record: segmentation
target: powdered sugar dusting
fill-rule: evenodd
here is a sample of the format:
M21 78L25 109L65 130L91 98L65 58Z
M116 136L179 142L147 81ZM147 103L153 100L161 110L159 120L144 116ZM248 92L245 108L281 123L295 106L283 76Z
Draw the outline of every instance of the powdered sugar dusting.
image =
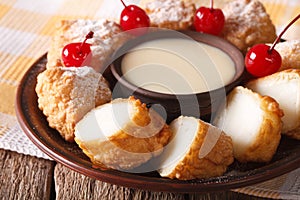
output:
M50 127L54 128L68 141L73 141L74 137L74 128L76 123L89 111L99 105L109 102L111 99L111 92L107 83L100 73L97 72L90 67L55 67L46 69L45 71L38 75L37 79L36 92L38 96L38 105L39 107L47 118Z
M86 34L90 31L94 31L94 37L88 40L88 43L91 43L91 50L93 55L91 64L98 72L98 68L101 68L107 57L111 54L113 50L117 48L120 42L122 36L121 34L122 30L117 23L105 19L95 20L84 20L80 19L75 21L65 33L65 37L70 38L72 42L82 42L85 38Z
M276 37L276 32L275 27L265 9L264 5L260 2L256 0L234 0L227 3L222 10L225 16L225 25L222 34L225 39L229 41L236 46L245 53L249 47L259 43L264 43L273 42Z
M225 16L226 17L240 19L241 24L242 23L246 23L249 25L255 25L259 26L261 24L257 23L259 24L256 23L262 19L260 18L268 17L268 15L266 12L264 7L259 5L261 4L258 1L254 0L255 1L244 0L240 0L235 2L226 4L226 5L223 11ZM257 19L258 20L253 20L253 19Z
M288 41L282 42L277 44L275 47L275 48L280 54L282 58L282 64L280 70L281 71L285 69L288 69L293 68L300 69L300 40L290 40Z
M188 4L182 1L174 0L156 0L144 5L146 6L146 10L151 20L151 23L158 24L168 22L177 22L177 23L190 21L193 17L195 9L194 4Z
M86 20L80 19L75 21L65 33L65 37L69 38L74 42L82 42L85 38L85 36L89 33L87 32L93 31L95 36L87 41L93 45L91 46L100 45L103 43L107 43L108 44L112 41L111 36L113 35L121 32L119 25L112 21L109 21L105 19L93 20Z
M93 38L87 40L87 43L91 44L92 58L90 65L89 65L97 71L102 71L104 67L105 62L112 53L115 50L126 41L127 41L129 37L128 34L122 31L120 26L116 22L105 19L93 20L80 19L76 20L63 20L58 28L47 57L48 59L47 67L60 66L64 65L61 59L61 52L63 48L66 44L79 42L83 42L86 36L90 31L94 32Z
M84 67L62 67L61 69L64 71L63 76L71 76L75 75L80 77L84 77L85 76L89 73L93 73L91 72L94 71L91 67L86 66Z
M73 42L82 42L85 38L89 31L93 31L95 36L87 41L90 43L93 56L91 65L94 66L98 64L99 65L103 64L104 61L115 48L116 44L118 44L116 35L122 32L121 28L115 22L104 19L96 20L86 20L80 19L75 21L65 33L65 37L70 39Z
M70 108L83 109L88 109L80 112L86 112L95 107L105 102L110 101L111 96L111 92L106 81L103 76L92 68L87 66L82 67L62 67L61 69L64 71L62 76L66 76L73 77L73 87L72 91L70 95L72 99L68 103L71 105Z

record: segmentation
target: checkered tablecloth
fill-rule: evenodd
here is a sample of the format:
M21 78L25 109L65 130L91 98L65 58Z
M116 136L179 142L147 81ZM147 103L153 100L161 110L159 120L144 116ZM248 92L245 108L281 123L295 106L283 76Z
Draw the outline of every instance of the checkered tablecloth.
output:
M56 23L63 19L95 19L104 18L117 19L122 8L122 3L118 0L47 0L0 0L0 148L6 149L47 159L50 158L31 143L21 130L16 120L14 108L14 101L17 87L24 74L33 63L41 56L47 52L52 36L55 30ZM249 187L238 189L236 191L259 196L277 198L281 198L300 199L300 169L276 179ZM300 0L262 0L275 25L279 31L294 17L300 12ZM300 39L300 22L297 22L284 36L285 39ZM222 0L215 0L215 5L222 5ZM127 3L139 3L138 0L128 0ZM196 0L198 5L204 1Z

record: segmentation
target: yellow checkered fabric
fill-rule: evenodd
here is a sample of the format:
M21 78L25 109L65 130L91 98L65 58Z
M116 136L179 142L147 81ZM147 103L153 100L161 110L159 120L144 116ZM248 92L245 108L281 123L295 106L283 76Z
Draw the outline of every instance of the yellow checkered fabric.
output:
M40 1L36 0L0 0L0 39L1 43L0 48L0 112L14 116L14 100L16 88L23 75L33 62L47 51L53 34L55 30L56 23L62 19L72 19L87 18L96 19L105 16L117 16L117 10L122 6L118 0L114 3L108 1L90 0L83 1L77 0L44 0ZM260 0L265 4L266 8L278 30L280 30L294 17L300 12L300 4L299 0ZM297 38L300 34L300 20L284 36L284 38Z
M266 9L266 10L269 14L275 26L276 26L277 31L278 35L282 29L295 17L300 13L300 1L298 0L261 0L261 2L265 5ZM283 38L288 39L300 39L300 21L298 20L297 22L290 27L288 31L284 34Z
M122 8L122 3L118 0L18 0L0 0L0 148L3 148L28 154L35 155L34 150L31 152L26 151L28 146L24 149L20 148L20 144L13 144L22 142L21 139L17 140L21 135L17 123L14 110L14 101L17 87L24 74L33 63L41 56L46 53L50 44L52 36L55 30L56 23L63 19L97 19L102 17L117 19ZM278 32L286 26L290 20L300 13L300 0L261 0L274 23ZM284 39L300 39L300 20L284 35ZM246 188L237 191L251 194L253 195L251 188ZM5 137L13 136L15 138L11 143L7 143ZM127 0L126 3L138 3L138 0ZM207 1L201 0L196 0L198 5ZM215 3L222 3L222 0L215 0ZM13 135L15 133L20 134L19 136ZM271 190L269 187L265 190Z
M0 89L1 93L0 100L0 112L10 115L14 115L14 101L16 88L20 80L26 71L35 60L45 53L48 49L51 38L55 29L55 25L59 20L64 19L93 18L97 18L102 2L93 0L80 1L78 0L44 0L40 1L36 0L2 0L0 3L0 38L1 43L0 48Z

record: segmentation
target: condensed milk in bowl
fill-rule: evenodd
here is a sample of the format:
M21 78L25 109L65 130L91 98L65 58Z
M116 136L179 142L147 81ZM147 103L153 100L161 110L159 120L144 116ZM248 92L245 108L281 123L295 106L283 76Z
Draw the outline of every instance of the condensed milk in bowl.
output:
M114 78L113 85L113 97L123 97L134 96L148 105L153 107L165 117L168 122L181 115L192 116L200 118L208 121L221 104L222 102L226 101L226 94L235 86L239 84L242 79L244 71L244 58L242 53L234 46L220 37L189 31L180 32L167 30L162 30L149 33L131 40L125 44L115 52L111 66L111 71Z

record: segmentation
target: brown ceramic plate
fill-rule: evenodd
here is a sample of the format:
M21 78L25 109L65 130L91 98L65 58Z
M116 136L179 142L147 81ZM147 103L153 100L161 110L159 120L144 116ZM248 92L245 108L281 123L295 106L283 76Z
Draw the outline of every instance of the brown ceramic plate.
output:
M241 187L265 181L293 170L299 167L300 159L300 141L293 140L283 137L278 150L272 161L266 164L249 163L245 164L234 162L223 176L213 178L187 181L172 180L165 178L161 178L156 172L142 173L130 173L113 170L103 170L94 168L89 159L84 155L76 144L66 142L60 137L59 133L49 127L45 117L38 108L37 101L37 96L35 92L36 81L37 75L45 69L46 55L44 55L32 66L24 76L18 88L16 100L16 110L18 119L21 127L34 144L53 159L78 172L99 180L128 187L157 191L182 192L206 192L211 191L224 190Z

